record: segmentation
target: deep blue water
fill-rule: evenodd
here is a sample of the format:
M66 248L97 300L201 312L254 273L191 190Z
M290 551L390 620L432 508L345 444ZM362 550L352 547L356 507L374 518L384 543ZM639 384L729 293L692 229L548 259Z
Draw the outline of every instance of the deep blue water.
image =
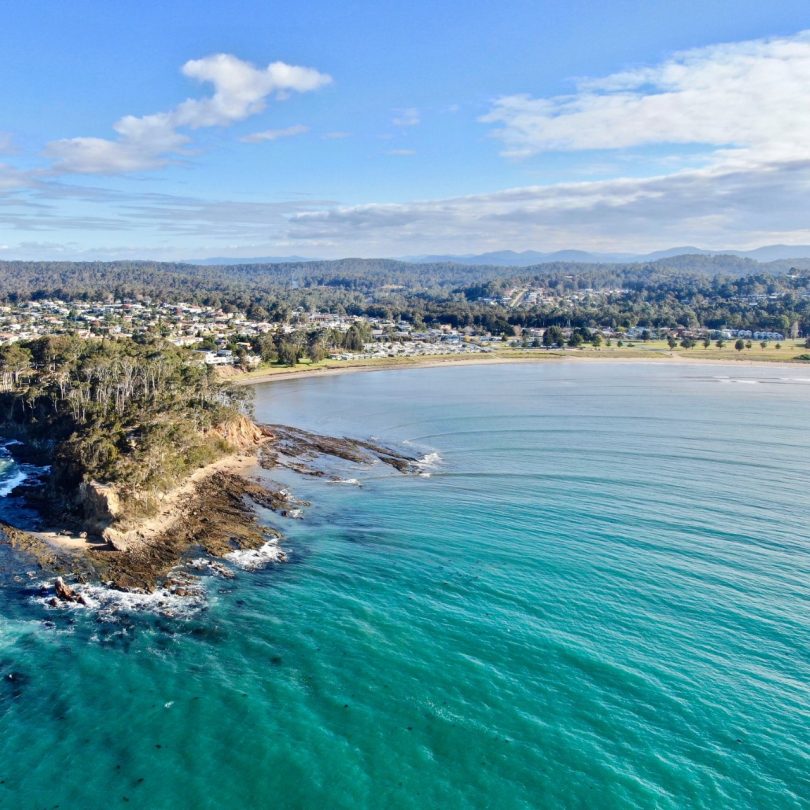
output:
M442 457L428 477L406 477L380 468L344 470L361 487L275 474L313 504L302 521L267 518L285 531L290 563L258 571L239 571L236 581L208 578L206 604L179 617L50 610L36 602L35 571L0 592L0 806L34 808L182 807L421 808L808 808L810 800L810 372L801 368L549 363L379 372L274 383L257 389L257 414L264 420L398 443Z

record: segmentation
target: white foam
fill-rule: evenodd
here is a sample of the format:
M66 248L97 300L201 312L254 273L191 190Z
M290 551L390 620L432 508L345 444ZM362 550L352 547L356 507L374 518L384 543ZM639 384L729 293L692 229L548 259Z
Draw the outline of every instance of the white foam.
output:
M85 603L60 601L55 606L50 604L54 595L51 587L45 595L34 597L34 601L52 610L88 610L96 612L100 618L109 621L116 621L119 614L146 612L167 615L173 617L190 616L205 607L207 601L205 591L198 585L191 583L183 583L188 595L181 596L164 589L149 593L121 591L98 584L75 584L70 587L83 598Z
M356 478L349 478L345 479L335 479L330 481L329 483L349 485L360 486L361 482Z
M232 551L224 557L237 566L245 570L256 570L263 568L272 563L278 563L286 561L287 557L286 552L281 548L277 539L272 539L257 549Z
M1 484L0 485L0 497L6 497L20 484L24 482L28 477L26 473L21 470L17 470L11 478Z
M202 557L193 559L189 561L188 566L197 571L204 571L211 574L225 578L232 578L234 575L230 568L220 561Z
M425 455L414 464L421 469L432 469L438 467L443 460L441 455L437 452L430 452Z

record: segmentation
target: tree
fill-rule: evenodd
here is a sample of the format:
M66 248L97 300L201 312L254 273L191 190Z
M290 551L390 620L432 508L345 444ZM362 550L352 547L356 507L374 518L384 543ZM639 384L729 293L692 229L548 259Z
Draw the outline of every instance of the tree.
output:
M761 350L765 350L767 346L767 341L764 340L760 341Z
M725 341L722 339L718 339L715 344L717 349L723 349L725 345Z
M12 386L16 388L31 370L32 353L29 348L23 347L16 343L0 346L0 376L3 388L7 390Z
M301 347L297 342L286 340L281 342L278 351L278 359L282 364L290 366L295 366L299 361L301 354Z
M365 336L361 327L356 323L351 325L344 336L343 347L350 351L360 351L363 349L364 339Z
M278 357L275 340L270 334L262 334L258 338L254 347L261 358L262 362L268 363L277 361Z
M237 366L244 371L248 370L249 366L247 358L248 356L248 352L244 346L238 346L235 351L235 361Z
M741 339L737 339L737 340L734 345L735 350L739 352L743 351L745 347L745 342Z
M711 341L710 338L706 337L703 341L703 345L704 349L708 349L711 345Z
M597 333L592 336L591 342L594 348L600 348L602 343L602 337Z
M320 334L314 333L307 342L307 354L313 363L317 363L323 360L327 355L327 348L323 339Z
M546 347L562 346L564 344L565 340L562 330L557 326L550 326L545 331L543 337L543 345Z
M752 344L753 345L751 340L747 340L745 344L746 348L750 350L752 348Z
M681 342L681 347L685 349L692 349L695 345L695 341L689 337L684 337Z
M667 343L670 349L671 350L675 349L677 345L677 341L671 334L667 339Z

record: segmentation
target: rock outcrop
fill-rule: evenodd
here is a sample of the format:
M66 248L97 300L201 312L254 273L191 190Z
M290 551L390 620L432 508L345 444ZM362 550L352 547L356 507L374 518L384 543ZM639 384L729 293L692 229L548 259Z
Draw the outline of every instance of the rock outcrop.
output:
M85 528L89 533L102 534L106 528L121 516L121 505L119 496L114 487L93 481L87 481L80 484L78 488L77 501L83 515Z
M86 601L82 595L78 593L65 582L61 576L56 578L54 585L55 592L58 599L64 602L71 602L86 605Z

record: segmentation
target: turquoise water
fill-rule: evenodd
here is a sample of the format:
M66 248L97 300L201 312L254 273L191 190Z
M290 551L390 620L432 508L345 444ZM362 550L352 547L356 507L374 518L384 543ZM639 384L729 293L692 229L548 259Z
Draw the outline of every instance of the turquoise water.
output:
M9 583L0 599L0 806L34 808L182 807L421 808L810 808L810 372L800 368L568 364L562 363L378 372L278 383L257 389L258 417L334 433L374 437L442 456L429 477L405 477L380 470L345 470L361 487L279 476L313 504L303 521L270 519L286 531L290 564L207 582L207 607L177 619L144 612L107 622L87 611L49 611L35 601L35 579Z

